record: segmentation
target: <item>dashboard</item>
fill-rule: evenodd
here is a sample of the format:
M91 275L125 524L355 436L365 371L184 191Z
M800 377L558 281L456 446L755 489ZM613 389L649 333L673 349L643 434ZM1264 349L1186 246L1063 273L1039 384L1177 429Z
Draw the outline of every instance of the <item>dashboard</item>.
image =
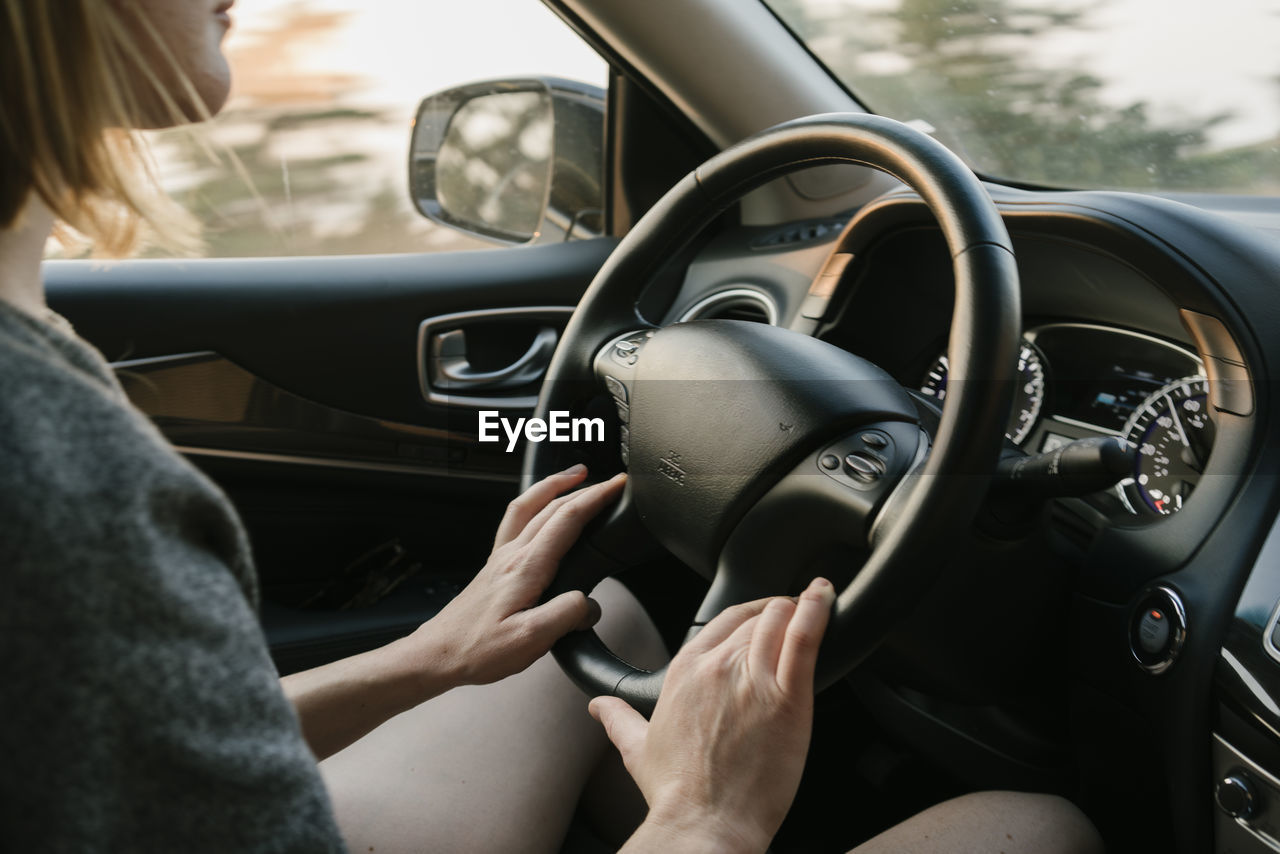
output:
M1018 361L1017 400L1005 431L1010 453L1047 454L1079 438L1118 437L1133 451L1132 467L1115 487L1090 496L1053 499L1012 526L978 526L908 623L883 646L873 669L887 676L866 694L880 724L941 760L962 754L956 773L1067 792L1086 805L1108 838L1141 850L1225 851L1280 850L1280 817L1258 803L1280 803L1280 562L1280 545L1258 557L1280 504L1269 433L1270 365L1280 361L1280 227L1275 216L1256 215L1250 223L1163 200L1119 193L1046 193L991 187L1017 251L1024 332ZM912 193L890 193L847 220L724 230L699 247L666 320L679 320L720 293L755 294L782 323L869 359L926 402L944 406L950 377L946 358L954 288L949 252L927 209ZM1027 757L1051 743L1072 757L1066 770ZM1233 813L1242 801L1250 778L1257 800Z

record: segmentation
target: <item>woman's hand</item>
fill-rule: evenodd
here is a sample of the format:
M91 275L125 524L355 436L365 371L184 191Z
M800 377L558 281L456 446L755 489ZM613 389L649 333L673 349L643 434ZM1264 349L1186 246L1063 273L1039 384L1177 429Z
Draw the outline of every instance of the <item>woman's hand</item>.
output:
M565 495L584 481L586 468L578 466L542 481L511 503L501 524L490 559L470 585L439 614L409 636L374 650L284 678L281 684L297 710L306 738L318 760L334 754L392 717L459 685L493 682L524 669L544 654L559 637L576 628L586 628L598 619L599 609L580 592L568 592L540 606L537 602L555 574L559 561L578 538L584 524L618 496L625 481L622 477Z
M538 600L554 578L559 562L578 538L585 524L620 495L626 475L571 493L586 478L586 467L579 465L537 483L510 504L497 532L494 549L485 567L454 600L407 639L419 647L435 675L452 685L491 683L521 671L545 654L560 637L576 629L589 628L599 617L599 608L580 591L566 592L539 606Z
M798 788L811 733L814 673L819 646L828 621L835 590L825 579L815 579L796 602L786 598L762 600L729 608L705 627L672 661L652 721L648 722L621 699L600 696L591 702L590 712L601 721L650 806L649 816L623 851L764 851L784 818Z

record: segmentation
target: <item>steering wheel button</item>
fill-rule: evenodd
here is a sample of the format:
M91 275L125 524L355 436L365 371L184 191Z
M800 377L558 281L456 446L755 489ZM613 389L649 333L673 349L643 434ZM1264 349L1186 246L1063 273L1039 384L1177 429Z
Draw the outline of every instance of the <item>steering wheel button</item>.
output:
M622 356L629 356L639 349L639 345L635 342L627 340L623 340L615 343L615 351Z
M605 376L604 383L611 395L619 401L623 403L628 403L628 396L627 389L624 383L615 377L609 376Z
M820 466L824 469L831 471L838 469L840 465L840 458L833 454L826 454L821 457L819 461Z
M886 448L889 441L887 437L882 434L874 432L865 432L859 436L859 440L868 447L875 450L880 450Z
M615 403L618 416L620 420L623 424L629 424L630 407L625 403L619 400L615 400Z
M885 474L885 465L881 460L865 452L852 452L845 457L845 469L854 479L864 482L870 482Z

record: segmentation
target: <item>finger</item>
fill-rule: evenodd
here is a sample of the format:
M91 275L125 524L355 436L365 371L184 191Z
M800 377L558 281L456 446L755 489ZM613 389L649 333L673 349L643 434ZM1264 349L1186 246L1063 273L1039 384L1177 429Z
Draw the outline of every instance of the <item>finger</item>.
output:
M778 666L778 684L784 693L799 695L803 693L812 693L815 667L819 648L828 623L835 592L830 582L821 577L813 580L800 596L794 613L786 629Z
M552 475L536 483L509 504L495 536L494 547L499 547L509 542L520 534L532 519L557 496L578 485L586 477L587 471L585 465L579 464L557 474Z
M772 599L765 598L729 607L716 616L681 649L682 654L692 655L702 653L714 647L726 639L744 622L762 612Z
M587 613L583 619L575 626L575 630L580 631L584 631L593 627L598 623L602 615L602 609L598 601L587 596Z
M511 541L518 547L522 547L532 540L546 523L562 505L576 497L578 492L574 492L558 496L543 507Z
M528 524L515 540L516 545L522 547L526 545L534 539L545 525L564 504L577 500L586 492L591 489L598 489L607 485L612 481L606 481L569 494L562 495L551 502L538 513Z
M519 613L510 618L519 621L529 644L540 655L548 650L561 637L581 627L590 627L598 617L600 607L596 605L593 619L592 603L582 591L572 590L561 594L542 604Z
M588 709L591 715L603 725L607 736L618 750L628 771L635 777L636 773L635 762L640 758L648 726L648 722L626 702L616 697L601 696L591 700Z
M789 598L777 598L770 601L761 614L753 635L748 660L748 665L751 673L775 679L780 655L788 626L797 608L797 604Z
M554 568L578 539L584 526L602 510L619 497L625 484L626 474L619 474L609 480L579 491L557 509L528 543L532 565Z

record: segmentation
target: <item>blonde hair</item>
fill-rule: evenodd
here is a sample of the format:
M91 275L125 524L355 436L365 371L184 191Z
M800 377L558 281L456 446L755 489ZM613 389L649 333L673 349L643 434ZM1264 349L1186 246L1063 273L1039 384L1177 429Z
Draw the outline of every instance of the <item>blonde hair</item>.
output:
M193 217L160 189L151 155L136 129L164 124L175 125L208 118L209 111L168 47L131 0L0 0L0 230L14 227L34 192L61 222L55 233L66 244L71 238L68 227L93 242L95 254L118 257L132 253L147 237L171 250L190 251L200 248L199 229ZM162 63L152 63L132 30L138 30Z

